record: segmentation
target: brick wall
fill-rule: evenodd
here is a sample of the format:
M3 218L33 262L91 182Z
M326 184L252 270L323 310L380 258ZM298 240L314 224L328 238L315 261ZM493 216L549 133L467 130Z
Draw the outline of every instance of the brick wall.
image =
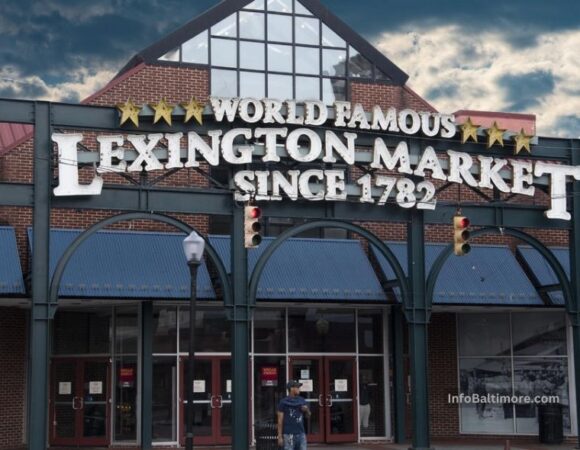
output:
M26 311L14 308L0 308L0 353L1 357L0 370L0 449L13 450L22 446L25 420L26 379L27 341Z

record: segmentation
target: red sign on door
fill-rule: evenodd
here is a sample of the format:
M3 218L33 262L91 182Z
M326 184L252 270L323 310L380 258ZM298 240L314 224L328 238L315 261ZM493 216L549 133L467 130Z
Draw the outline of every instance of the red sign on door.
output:
M119 379L120 383L122 387L132 387L134 386L135 378L135 368L133 367L122 367L120 368Z
M272 366L262 367L261 368L260 376L261 380L261 385L264 387L274 387L278 386L278 367Z

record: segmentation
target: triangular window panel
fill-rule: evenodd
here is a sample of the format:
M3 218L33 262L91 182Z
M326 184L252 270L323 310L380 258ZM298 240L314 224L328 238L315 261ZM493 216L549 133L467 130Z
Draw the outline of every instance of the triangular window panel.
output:
M237 37L237 14L232 14L215 25L211 28L211 32L212 36L228 37L235 38Z
M376 80L383 81L392 81L390 77L386 75L386 74L376 67L375 68L375 74Z
M373 64L366 58L360 54L360 53L350 45L349 50L349 71L350 77L354 78L369 79L373 79Z
M312 13L298 1L296 0L295 3L295 14L308 15L312 15Z
M346 48L346 42L337 34L331 29L327 25L323 24L322 29L322 45L328 47Z
M265 3L264 0L254 0L246 6L245 5L244 9L258 10L263 11Z
M158 59L161 61L179 62L180 58L180 49L178 46L178 48L171 50L161 57Z
M267 0L267 8L268 12L274 12L291 14L293 11L293 0Z
M204 64L208 64L208 32L205 31L186 42L182 46L182 61L187 63Z

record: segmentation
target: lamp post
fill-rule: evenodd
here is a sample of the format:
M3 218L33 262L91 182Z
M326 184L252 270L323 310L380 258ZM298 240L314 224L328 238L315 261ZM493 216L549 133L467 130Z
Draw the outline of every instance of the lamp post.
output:
M187 407L186 414L186 437L185 446L186 450L193 450L193 407L194 359L194 342L195 334L196 306L197 274L198 268L201 262L205 246L205 242L201 236L194 231L183 240L183 248L190 272L191 293L190 298L189 325L189 329L188 362L186 378Z

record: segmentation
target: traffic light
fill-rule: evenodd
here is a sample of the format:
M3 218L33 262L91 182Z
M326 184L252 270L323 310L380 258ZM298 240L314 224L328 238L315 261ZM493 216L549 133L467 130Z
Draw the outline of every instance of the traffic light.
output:
M463 256L467 254L471 251L471 245L469 244L470 234L469 228L470 226L470 220L466 217L460 215L456 215L453 220L454 230L454 251L455 255L459 256Z
M260 221L262 213L260 208L256 206L246 206L245 209L244 232L245 230L245 248L249 249L258 247L262 243L262 238L261 234L262 228Z

